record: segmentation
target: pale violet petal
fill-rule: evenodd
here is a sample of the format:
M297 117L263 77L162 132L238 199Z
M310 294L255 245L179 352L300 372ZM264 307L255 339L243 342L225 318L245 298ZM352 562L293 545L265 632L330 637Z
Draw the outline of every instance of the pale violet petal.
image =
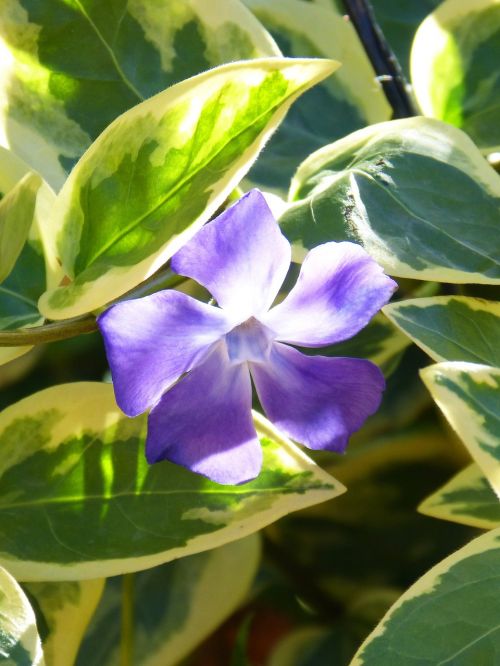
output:
M172 259L172 269L178 273L192 278L207 288L220 306L229 311L234 320L243 321L251 316L258 316L271 306L284 280L290 264L291 254L290 244L282 234L262 194L257 190L252 190L214 220L203 227L188 244L183 247Z
M284 433L298 442L312 449L324 449L341 452L345 449L350 435L361 427L365 420L378 409L385 384L382 374L377 366L366 360L347 358L335 358L316 356L307 356L286 345L274 342L269 363L265 364L250 363L251 371L260 401L269 419Z
M253 423L251 412L251 383L247 364L233 365L229 363L225 347L222 343L214 349L202 364L195 368L164 395L149 415L146 449L147 458L150 463L166 460L176 463L221 484L239 484L255 478L259 473L262 462L262 451Z
M383 273L382 269L359 245L348 242L331 242L316 247L308 253L304 261L296 284L285 299L261 318L262 322L275 332L277 340L307 347L319 347L339 342L353 336L366 325L377 311L387 303L397 286L395 282Z
M199 362L215 342L221 338L231 327L222 310L200 302L178 291L165 290L140 299L123 301L113 306L98 317L98 325L103 336L108 360L111 370L117 404L128 416L136 416L154 405L173 382Z

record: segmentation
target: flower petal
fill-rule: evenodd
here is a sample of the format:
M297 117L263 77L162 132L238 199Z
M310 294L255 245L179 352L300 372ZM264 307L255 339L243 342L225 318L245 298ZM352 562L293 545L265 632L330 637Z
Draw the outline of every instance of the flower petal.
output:
M172 383L202 359L212 345L232 327L222 310L200 302L178 291L166 290L140 299L124 301L116 304L99 316L97 322L103 336L108 360L111 370L117 403L128 416L136 416L155 404Z
M221 484L239 484L255 478L259 473L262 462L262 450L251 418L251 383L247 364L230 365L223 345L218 345L210 354L202 365L198 366L164 395L149 415L146 449L147 460L151 463L166 459L183 466Z
M172 258L172 269L178 273L192 278L207 288L221 307L231 312L238 323L253 315L257 316L268 309L276 296L289 268L291 257L290 245L282 234L262 194L257 190L252 190L231 207L201 229L190 242Z
M330 358L318 356L309 357L286 345L274 343L269 364L251 364L251 370L259 398L270 420L288 436L312 449L325 449L342 452L347 445L349 436L361 427L366 418L375 412L379 406L385 383L381 372L374 364L365 360L349 358Z
M357 244L346 242L331 242L319 246L310 251L304 261L296 284L285 299L271 310L261 319L264 324L274 331L278 340L307 347L320 347L350 338L366 325L375 313L387 303L397 284L383 273L382 268Z

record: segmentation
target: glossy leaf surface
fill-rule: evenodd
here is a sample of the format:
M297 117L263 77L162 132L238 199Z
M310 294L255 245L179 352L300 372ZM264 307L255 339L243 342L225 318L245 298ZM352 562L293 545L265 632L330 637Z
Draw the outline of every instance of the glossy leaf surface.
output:
M425 515L469 525L483 529L491 529L500 527L500 501L477 464L472 463L424 501L419 507L419 511Z
M216 212L249 168L268 137L277 126L296 97L335 70L339 64L325 60L296 60L275 58L229 64L186 80L143 102L118 118L103 132L81 159L59 194L53 214L52 235L56 239L60 260L72 283L46 293L40 301L40 309L49 318L62 319L94 310L121 295L154 273Z
M84 581L30 583L24 586L31 598L36 600L40 626L43 626L43 650L45 661L45 666L73 666L77 652L89 622L100 600L104 586L104 579Z
M422 24L416 34L411 56L411 73L415 94L424 114L438 118L463 129L486 154L500 149L500 130L498 120L500 101L500 76L497 65L500 55L500 2L496 0L446 0L437 7Z
M4 569L0 567L0 661L11 666L45 666L40 639L37 629L34 612L24 592L14 578Z
M431 119L411 118L370 126L314 153L300 166L292 183L290 198L293 204L281 217L282 228L296 248L296 257L303 256L306 249L330 240L352 240L360 243L393 276L461 283L500 284L500 235L499 231L500 179L465 134L452 127Z
M0 200L0 282L3 282L12 270L28 237L29 231L32 224L35 209L37 192L41 184L41 178L35 174L30 174L25 177Z
M16 237L21 230L20 238L26 241L18 245L19 253L8 242L7 251L7 263L0 259L0 272L8 273L0 283L0 330L12 330L42 323L43 318L38 309L37 303L38 299L48 286L54 286L60 278L60 268L50 247L43 233L46 228L55 196L46 183L41 183L39 177L31 172L26 164L10 151L0 147L0 217L4 216L4 221L8 228L12 226ZM26 353L31 347L0 347L0 366Z
M47 179L54 188L59 189L74 164L97 137L114 119L132 107L172 85L217 65L236 60L279 55L279 50L263 28L238 0L220 0L216 6L203 0L117 0L104 4L98 0L8 0L0 6L0 98L4 98L0 113L0 143L11 148Z
M391 320L395 324L436 361L462 361L496 366L500 366L500 303L481 299L455 296L441 296L437 297L416 299L397 302L384 307L384 312Z
M0 470L0 530L4 535L4 546L0 558L20 579L31 581L84 579L136 571L224 544L256 531L286 513L335 496L343 491L343 487L306 457L292 444L279 436L266 420L259 417L256 424L264 450L264 465L259 478L242 486L220 486L167 461L148 466L144 454L146 418L127 419L116 407L111 384L76 383L52 387L29 397L3 411L0 417L0 445L4 453Z

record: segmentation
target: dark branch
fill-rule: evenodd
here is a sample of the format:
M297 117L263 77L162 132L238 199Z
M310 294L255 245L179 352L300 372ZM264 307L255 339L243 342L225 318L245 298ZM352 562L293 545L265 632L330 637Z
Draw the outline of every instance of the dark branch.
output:
M382 86L385 94L393 109L393 118L404 118L419 114L408 92L405 79L398 61L385 38L381 29L377 22L370 2L363 0L344 0L344 6L355 28Z

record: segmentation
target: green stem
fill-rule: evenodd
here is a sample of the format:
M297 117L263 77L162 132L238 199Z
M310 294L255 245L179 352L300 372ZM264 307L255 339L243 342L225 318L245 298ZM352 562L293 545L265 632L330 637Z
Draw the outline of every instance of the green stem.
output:
M81 334L94 332L97 328L95 316L87 315L86 316L69 319L59 322L46 324L39 326L11 331L4 331L0 332L0 346L9 347L13 346L34 345L70 338Z
M9 347L13 346L34 345L68 339L79 335L93 332L97 330L96 318L94 314L89 314L78 317L44 324L40 326L8 331L0 331L0 346ZM106 307L120 300L143 297L160 289L173 288L188 280L184 277L168 271L163 271L156 274L118 299L109 303Z
M134 666L133 662L134 658L134 574L130 573L122 576L122 594L121 617L121 630L120 653L120 666Z

